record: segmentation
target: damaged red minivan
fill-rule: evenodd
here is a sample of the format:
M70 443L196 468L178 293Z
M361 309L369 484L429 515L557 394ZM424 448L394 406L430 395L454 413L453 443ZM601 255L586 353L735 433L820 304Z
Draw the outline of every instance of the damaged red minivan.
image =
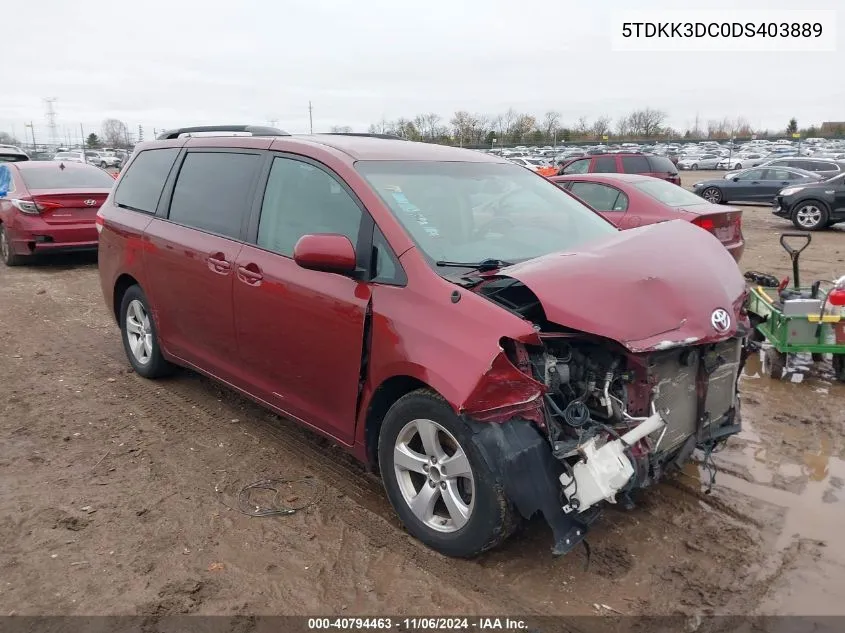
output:
M155 379L178 365L195 369L336 441L379 472L393 507L412 534L445 555L472 556L503 542L523 519L540 512L553 531L553 553L562 555L580 543L603 506L648 485L687 460L697 447L707 452L740 429L737 380L745 354L744 281L733 259L713 236L685 222L673 221L622 232L549 181L505 160L468 150L360 135L289 135L273 128L229 127L177 129L138 147L98 215L100 274L105 300L120 327L128 360L139 375Z

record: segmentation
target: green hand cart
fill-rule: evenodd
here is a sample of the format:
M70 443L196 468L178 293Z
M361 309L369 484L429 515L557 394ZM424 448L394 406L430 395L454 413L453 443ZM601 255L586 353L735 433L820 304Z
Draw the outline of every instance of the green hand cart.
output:
M783 377L789 354L810 353L815 362L822 361L825 354L831 354L833 368L837 380L845 382L845 320L842 303L845 298L845 289L822 290L818 281L807 287L800 286L799 255L811 242L811 235L806 233L785 233L780 236L780 242L789 255L792 262L793 276L792 288L782 284L776 288L752 283L745 307L755 330L751 340L762 344L762 359L763 373L775 379ZM796 249L787 242L791 238L804 240L804 245Z

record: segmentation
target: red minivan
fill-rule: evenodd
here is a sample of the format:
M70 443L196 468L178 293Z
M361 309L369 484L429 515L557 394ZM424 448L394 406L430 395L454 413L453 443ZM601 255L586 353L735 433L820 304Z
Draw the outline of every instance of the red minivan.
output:
M568 552L580 542L603 505L657 480L667 469L681 466L697 446L709 451L740 429L737 387L748 323L743 311L745 283L733 259L713 237L687 222L673 221L622 232L547 179L500 158L452 147L348 134L290 136L273 128L229 127L177 129L138 147L98 215L100 276L106 303L119 325L129 364L143 377L156 379L179 365L199 371L342 445L381 474L390 502L411 534L446 555L471 556L503 542L523 519L541 512L552 530L555 555Z
M677 167L669 158L650 154L630 153L615 153L575 158L562 164L557 175L583 174L590 173L617 173L636 174L653 177L669 181L677 185L681 184L680 176Z

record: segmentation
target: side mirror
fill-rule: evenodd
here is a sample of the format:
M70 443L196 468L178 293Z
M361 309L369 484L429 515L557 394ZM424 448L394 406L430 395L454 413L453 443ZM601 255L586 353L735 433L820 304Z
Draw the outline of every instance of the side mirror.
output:
M350 273L356 269L356 257L354 248L350 240L345 236L337 234L309 234L301 237L295 244L293 256L296 263L303 268L325 272Z

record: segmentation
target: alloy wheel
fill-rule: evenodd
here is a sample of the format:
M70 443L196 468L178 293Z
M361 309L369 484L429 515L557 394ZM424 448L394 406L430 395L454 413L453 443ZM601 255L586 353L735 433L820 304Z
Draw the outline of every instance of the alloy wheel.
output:
M795 220L802 228L809 229L814 229L819 225L822 219L822 210L817 205L809 204L803 206L796 211Z
M721 200L722 196L720 191L716 188L713 187L705 189L702 193L702 197L706 200L712 204L718 204Z
M399 489L409 508L422 523L434 530L447 533L459 531L469 520L473 511L475 496L475 480L467 455L453 435L438 423L428 419L416 419L407 423L398 434L393 451L394 470Z
M148 364L152 358L153 346L152 328L149 316L142 302L136 299L131 301L127 309L126 320L126 333L130 349L136 361L142 365Z

